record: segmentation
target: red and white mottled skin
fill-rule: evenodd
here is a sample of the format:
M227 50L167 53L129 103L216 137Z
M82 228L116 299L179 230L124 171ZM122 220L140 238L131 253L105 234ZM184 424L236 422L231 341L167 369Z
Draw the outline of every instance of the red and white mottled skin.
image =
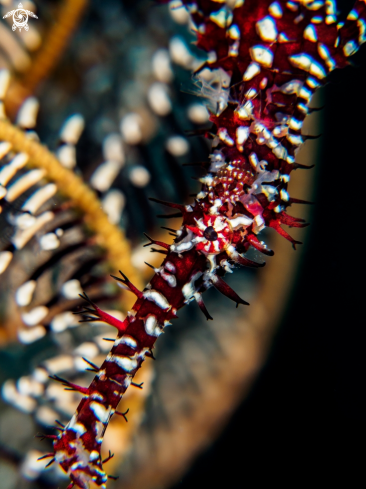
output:
M216 107L210 118L214 126L213 149L206 176L201 179L203 187L195 202L187 206L168 204L182 212L183 223L173 244L154 243L163 247L167 255L154 277L141 293L126 279L122 281L137 295L137 300L124 323L111 317L92 304L94 315L117 328L118 334L111 351L88 388L78 388L84 395L74 416L59 436L54 438L54 456L71 479L70 488L74 485L82 489L88 489L90 481L105 489L107 477L102 467L100 451L104 432L125 391L166 325L176 317L177 310L194 299L209 320L210 318L200 295L212 285L237 303L246 304L221 278L235 264L259 266L242 256L251 246L266 254L273 254L256 235L266 226L272 227L295 246L296 242L280 225L284 224L296 227L304 226L303 221L286 214L287 206L301 201L289 197L287 187L291 170L301 167L295 161L297 151L303 140L300 129L308 111L308 104L316 88L323 85L329 72L335 68L347 66L347 59L364 42L366 30L365 1L358 1L344 24L337 24L335 6L333 1L303 1L238 0L232 10L223 1L199 0L183 1L197 27L197 45L209 53L209 60L196 76L201 79L203 93ZM214 78L209 82L202 75L205 68L211 70Z

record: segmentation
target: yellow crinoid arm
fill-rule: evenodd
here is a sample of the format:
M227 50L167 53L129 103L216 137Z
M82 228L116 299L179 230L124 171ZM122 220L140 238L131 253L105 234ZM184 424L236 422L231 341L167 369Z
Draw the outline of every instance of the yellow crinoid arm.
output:
M59 191L63 194L83 213L85 221L95 233L95 237L98 243L107 250L108 258L114 269L121 269L137 284L141 283L140 275L131 264L131 248L122 230L109 221L95 192L78 176L70 170L62 166L54 154L48 148L36 141L28 138L26 133L5 119L0 119L0 141L6 141L11 144L12 150L17 153L25 153L29 156L28 164L33 167L45 169L47 178L57 184ZM126 300L130 299L126 294ZM130 306L126 303L125 308Z

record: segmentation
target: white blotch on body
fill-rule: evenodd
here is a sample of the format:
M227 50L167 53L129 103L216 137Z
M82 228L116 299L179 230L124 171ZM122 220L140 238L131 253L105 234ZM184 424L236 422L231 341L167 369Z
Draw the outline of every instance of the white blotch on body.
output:
M275 21L271 16L267 16L262 19L256 23L256 30L261 39L266 42L273 42L276 40L277 36L277 30Z
M120 338L117 338L114 343L114 346L117 346L121 344L124 344L134 349L137 347L137 342L132 336L128 335L124 335Z
M153 289L151 290L147 290L143 292L143 296L148 300L154 303L159 307L164 310L170 309L171 307L165 296L161 293Z
M313 25L309 24L305 29L303 35L304 39L308 40L312 42L316 42L318 38L317 39L317 35L315 27Z
M246 227L252 224L253 220L248 217L242 214L235 214L233 218L228 220L230 223L233 229L234 230L238 229L242 227Z
M94 392L90 395L90 398L95 400L98 401L104 401L104 396L99 392L96 391Z
M103 405L97 402L93 401L94 402L91 402L89 406L95 415L97 419L103 423L105 423L109 420L110 412L111 408L109 407L107 408Z
M196 280L202 276L202 272L200 271L198 272L197 272L191 277L190 281L185 284L182 288L182 293L185 299L185 301L189 301L192 297L196 291L195 284Z
M116 364L120 367L127 372L130 372L137 368L138 364L137 359L126 356L114 355L109 354L106 359L106 361L112 362Z
M262 66L266 68L270 68L272 67L273 59L273 54L271 50L264 46L258 45L251 48L249 49L252 60L256 62Z
M78 436L81 436L88 431L86 430L85 426L81 423L76 423L72 426L69 426L69 430L70 429L75 432L76 432Z
M172 262L167 261L164 265L164 268L168 271L172 273L176 273L176 268Z
M154 315L150 315L144 320L145 330L148 335L157 337L162 333L162 329L160 327L156 317Z
M277 2L273 2L268 8L270 15L276 18L281 18L283 14L282 9L279 3Z
M258 63L252 62L251 62L244 73L243 78L244 81L248 81L258 74L259 74L261 69Z
M167 282L169 286L173 288L176 287L177 283L176 277L174 275L167 273L166 273L162 270L161 269L159 273L163 280Z
M241 145L245 143L249 136L250 130L251 129L247 126L239 126L236 131L236 139L238 144Z
M89 460L92 461L97 460L99 457L99 452L95 450L94 450L90 453L90 457Z
M234 144L234 143L233 139L229 136L227 128L220 127L217 132L217 134L220 140L229 146L233 146Z

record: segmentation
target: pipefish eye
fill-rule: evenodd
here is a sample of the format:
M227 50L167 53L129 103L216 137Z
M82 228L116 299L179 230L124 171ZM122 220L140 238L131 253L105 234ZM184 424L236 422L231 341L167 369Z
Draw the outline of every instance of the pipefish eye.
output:
M207 240L212 241L214 241L218 239L218 235L214 228L212 226L208 226L205 230L204 232L204 236Z

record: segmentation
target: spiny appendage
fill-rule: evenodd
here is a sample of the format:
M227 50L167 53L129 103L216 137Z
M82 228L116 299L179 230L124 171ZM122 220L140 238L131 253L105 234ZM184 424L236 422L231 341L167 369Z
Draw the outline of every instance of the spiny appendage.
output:
M303 227L304 221L287 215L286 208L297 200L289 197L287 190L290 171L302 166L295 162L296 151L304 140L301 130L311 96L332 69L346 65L347 58L364 41L365 23L365 4L359 0L343 27L336 24L334 2L278 2L247 0L231 11L220 2L184 1L198 29L198 46L214 54L205 65L213 75L211 81L201 76L202 93L216 103L216 110L210 115L215 129L211 131L214 147L207 175L201 179L203 186L194 203L186 206L161 202L175 209L183 218L183 224L172 245L149 238L150 243L163 249L151 249L166 254L166 258L144 290L139 292L124 275L114 277L137 296L137 301L124 322L119 322L101 310L84 295L88 305L84 310L85 320L101 320L116 327L118 334L111 351L89 387L83 388L58 378L67 388L79 390L84 396L74 416L54 441L54 454L50 454L70 476L73 485L86 489L91 481L104 488L107 478L103 470L100 452L103 435L111 416L118 413L117 405L146 356L151 357L154 343L182 306L195 299L207 319L211 319L202 299L202 292L213 286L236 303L247 304L222 279L226 272L232 272L233 264L261 266L242 255L252 246L268 256L273 254L257 236L264 227L272 227L295 245L296 243L281 226ZM245 24L245 36L241 35Z

